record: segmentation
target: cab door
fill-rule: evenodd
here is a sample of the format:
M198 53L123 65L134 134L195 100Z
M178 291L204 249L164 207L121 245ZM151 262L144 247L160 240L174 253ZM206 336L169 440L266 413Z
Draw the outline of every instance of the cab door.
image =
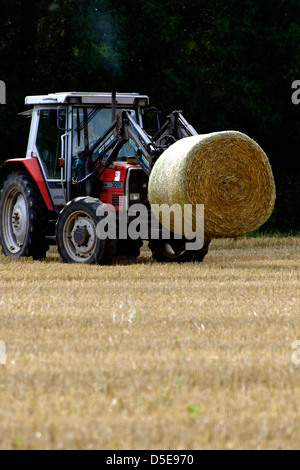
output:
M48 108L42 107L37 110L38 125L36 126L37 130L35 141L35 153L39 159L44 176L47 182L54 206L59 207L64 206L67 200L66 169L66 165L61 164L62 161L66 161L66 157L68 150L68 132L64 129L67 129L67 108L59 108L59 114L57 108Z

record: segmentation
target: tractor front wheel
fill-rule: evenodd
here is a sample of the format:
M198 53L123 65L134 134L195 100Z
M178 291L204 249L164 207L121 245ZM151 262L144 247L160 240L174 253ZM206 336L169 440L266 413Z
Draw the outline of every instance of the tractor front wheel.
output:
M108 237L103 239L97 235L97 226L105 216L98 214L99 206L103 205L98 199L87 197L78 197L68 203L64 209L60 212L56 227L56 238L58 250L63 260L68 263L75 263L110 265L116 252L116 241ZM106 217L110 218L110 214L107 210Z
M35 260L45 258L49 245L46 240L46 236L48 227L48 215L46 206L36 185L30 176L23 172L16 172L9 175L5 182L1 192L0 211L0 236L3 254L12 258L28 257L32 256Z
M207 254L211 240L211 238L207 238L204 243L203 247L199 250L195 251L191 250L187 251L185 249L185 240L150 240L149 245L150 250L152 251L152 255L155 260L159 262L176 262L180 263L197 261L202 262L204 258Z

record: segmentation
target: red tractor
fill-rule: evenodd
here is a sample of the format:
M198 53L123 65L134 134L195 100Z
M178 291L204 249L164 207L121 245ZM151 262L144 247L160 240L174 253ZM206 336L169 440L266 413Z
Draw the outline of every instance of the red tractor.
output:
M204 246L198 251L185 251L185 239L175 239L170 232L169 238L147 235L130 237L128 232L121 237L113 237L108 233L106 237L98 237L97 226L108 214L107 207L114 208L116 224L120 223L122 215L130 213L130 209L135 203L145 208L144 216L150 220L151 209L147 195L148 180L153 166L165 149L179 139L198 134L178 110L171 113L163 125L160 121L160 113L149 106L149 97L133 93L83 93L72 92L27 97L24 103L32 108L22 113L32 118L26 158L8 160L1 166L1 176L7 175L1 193L0 210L0 235L3 254L16 258L32 256L36 260L45 258L50 245L56 244L63 261L68 262L110 264L115 256L121 255L137 257L144 240L148 240L154 258L159 261L183 261L202 260L207 253L210 240L206 240ZM145 132L143 124L148 114L156 121L156 130ZM137 214L127 217L127 227ZM157 228L162 233L162 226Z

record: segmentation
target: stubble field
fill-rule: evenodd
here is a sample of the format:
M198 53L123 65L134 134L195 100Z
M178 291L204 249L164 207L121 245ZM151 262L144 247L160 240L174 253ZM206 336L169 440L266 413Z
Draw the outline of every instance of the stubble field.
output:
M145 246L139 259L133 262L120 260L111 267L64 265L53 248L44 262L26 260L12 261L0 256L0 339L6 346L6 364L0 364L0 449L85 449L140 450L145 449L184 450L207 449L298 449L300 445L300 367L297 352L300 348L300 237L231 240L213 240L208 256L199 264L159 264L153 261ZM298 340L299 346L294 350L292 344Z

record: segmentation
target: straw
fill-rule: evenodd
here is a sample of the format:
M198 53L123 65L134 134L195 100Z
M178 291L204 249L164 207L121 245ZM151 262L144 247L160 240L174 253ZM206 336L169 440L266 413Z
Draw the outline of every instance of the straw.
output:
M276 195L274 179L270 163L265 153L257 143L245 134L235 131L226 131L194 136L179 140L165 151L154 166L149 179L149 198L150 204L180 204L183 210L184 204L192 204L194 215L196 204L204 204L205 222L204 227L205 235L213 237L234 237L241 236L253 231L263 225L270 216L274 208Z

